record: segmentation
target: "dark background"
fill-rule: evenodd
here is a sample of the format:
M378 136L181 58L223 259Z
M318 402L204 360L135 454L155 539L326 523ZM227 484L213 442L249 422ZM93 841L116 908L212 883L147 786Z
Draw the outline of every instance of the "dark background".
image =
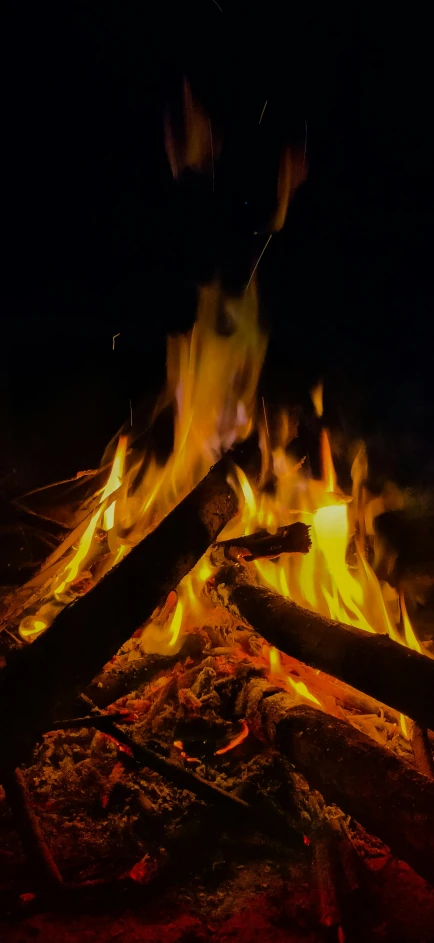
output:
M274 170L282 141L303 141L307 122L308 179L291 204L283 232L274 235L257 271L263 315L272 333L262 387L270 399L280 394L304 403L314 379L325 377L327 419L350 434L366 436L374 465L403 483L431 483L434 472L432 366L432 263L433 209L432 56L428 24L410 17L307 12L298 4L233 2L208 0L153 5L133 1L12 5L3 34L2 108L3 268L1 287L1 352L2 488L8 493L94 465L119 425L164 378L165 334L188 328L194 319L195 285L219 271L228 287L241 286L267 235L253 236L275 189ZM223 154L217 163L214 193L208 179L188 174L176 184L164 153L163 111L179 87L184 73L224 136ZM267 99L268 105L259 129L258 118ZM114 353L111 337L119 332Z

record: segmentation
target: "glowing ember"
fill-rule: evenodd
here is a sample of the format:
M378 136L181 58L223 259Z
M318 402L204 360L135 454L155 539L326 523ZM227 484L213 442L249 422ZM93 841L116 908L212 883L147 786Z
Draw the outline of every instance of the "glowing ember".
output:
M216 751L215 750L215 755L221 755L225 754L236 747L240 744L246 739L249 734L249 728L246 722L242 720L242 729L240 733L234 738L224 747Z

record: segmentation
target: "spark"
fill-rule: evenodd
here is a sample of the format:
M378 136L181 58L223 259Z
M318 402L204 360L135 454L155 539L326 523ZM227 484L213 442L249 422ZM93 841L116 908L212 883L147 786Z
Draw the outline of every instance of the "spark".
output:
M249 279L245 290L248 289L251 282L261 260L270 241L272 237L272 232L268 238L256 262Z
M120 332L119 332L114 335L113 334L112 342L112 346L113 352L115 349L115 342L116 338L120 336Z
M214 3L222 14L223 10L222 8L217 1L218 0L213 0Z
M268 100L266 100L262 109L261 114L259 120L259 125L260 125L265 111L268 103Z
M214 193L215 187L215 178L214 159L213 140L211 120L208 118L210 137L211 152L212 166L212 190Z
M130 415L130 427L134 426L133 425L133 415L132 404L131 399L129 399Z

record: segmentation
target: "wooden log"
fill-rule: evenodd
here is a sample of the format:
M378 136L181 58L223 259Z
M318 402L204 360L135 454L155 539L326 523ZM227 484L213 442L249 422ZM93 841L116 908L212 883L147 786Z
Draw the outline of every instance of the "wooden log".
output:
M271 558L276 557L283 553L301 553L305 554L309 551L311 544L308 525L301 522L296 523L279 528L275 535L269 534L265 529L250 535L246 535L238 538L217 542L216 547L224 550L225 555L230 559L237 560L244 558L246 562L265 557Z
M281 695L274 695L264 701L267 727L274 726L275 743L305 776L310 786L319 790L327 801L335 803L388 845L393 854L406 861L420 874L430 882L434 881L434 782L421 774L391 751L381 746L348 724L311 707L285 708Z
M304 609L293 602L256 583L245 567L234 564L222 569L216 576L218 599L227 607L246 620L271 645L302 662L331 675L413 719L423 727L434 729L434 660L391 640L388 635L378 635L330 620L316 613Z
M189 657L200 659L206 639L197 633L190 633L185 636L180 650L173 655L148 654L130 662L124 662L118 658L119 663L109 670L104 670L97 675L86 689L85 693L94 703L98 708L105 708L125 695L130 694L140 686L146 684L159 674L171 671L176 664Z
M157 606L191 569L217 537L220 531L236 512L238 500L226 480L228 469L226 460L222 459L187 497L115 567L85 595L65 608L46 631L29 646L11 655L0 675L0 716L9 720L3 725L0 736L0 755L18 765L26 746L30 749L41 730L48 729L52 720L70 710L75 698L142 623L146 621Z
M281 691L276 693L272 683L256 678L246 684L237 703L237 712L246 718L252 731L261 739L265 739L303 775L311 788L321 792L326 802L335 804L388 845L394 855L404 860L429 881L434 880L434 783L389 749L382 746L346 722L331 716L313 707L295 706L293 694Z

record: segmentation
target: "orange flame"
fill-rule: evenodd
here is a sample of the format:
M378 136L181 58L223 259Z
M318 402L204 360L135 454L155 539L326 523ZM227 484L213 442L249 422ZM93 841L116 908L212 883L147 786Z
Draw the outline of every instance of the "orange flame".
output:
M353 492L352 500L341 493L338 486L327 430L321 432L320 450L322 471L321 480L317 481L306 477L300 464L296 464L280 445L264 458L264 466L273 470L275 481L274 492L255 490L240 470L236 469L239 510L237 518L226 527L222 537L226 539L252 533L265 525L272 534L278 528L298 519L310 525L312 545L309 555L284 554L277 560L256 560L250 566L255 568L259 581L307 609L316 611L327 617L371 632L386 633L396 641L421 652L421 647L412 628L403 598L400 607L396 591L389 585L380 583L365 553L364 538L365 532L373 533L370 517L376 516L371 504L382 510L377 498L370 498L364 484L367 476L366 452L360 448L352 466ZM286 677L278 660L278 653L270 650L270 668L303 697L307 695L300 683ZM317 412L322 411L322 392L318 390L313 394ZM399 630L400 610L402 614L403 638ZM268 440L264 438L261 446L266 450Z
M154 420L172 411L174 419L174 446L165 463L161 464L153 453L130 450L128 467L126 461L127 437L120 437L111 466L109 477L90 519L78 534L78 541L72 551L66 541L63 557L62 548L57 552L60 562L56 576L43 587L38 611L31 615L26 614L21 625L21 637L31 640L48 626L61 607L69 602L77 579L85 572L94 581L115 564L168 514L173 507L196 485L225 450L248 435L252 428L257 384L266 348L266 338L259 326L255 286L253 282L239 299L225 298L216 285L201 289L196 323L189 335L169 339L167 355L167 384L155 407ZM197 596L210 572L207 562L202 561L201 570L190 574L179 588L177 605L165 636L165 645L173 649L178 645L182 624L198 618ZM104 549L104 562L98 570L98 560L102 556L101 543Z
M322 707L320 701L309 690L304 682L300 680L298 681L291 677L290 673L285 673L284 669L281 663L281 659L279 651L272 646L269 650L270 673L275 676L283 680L288 690L295 691L297 695L301 698Z

